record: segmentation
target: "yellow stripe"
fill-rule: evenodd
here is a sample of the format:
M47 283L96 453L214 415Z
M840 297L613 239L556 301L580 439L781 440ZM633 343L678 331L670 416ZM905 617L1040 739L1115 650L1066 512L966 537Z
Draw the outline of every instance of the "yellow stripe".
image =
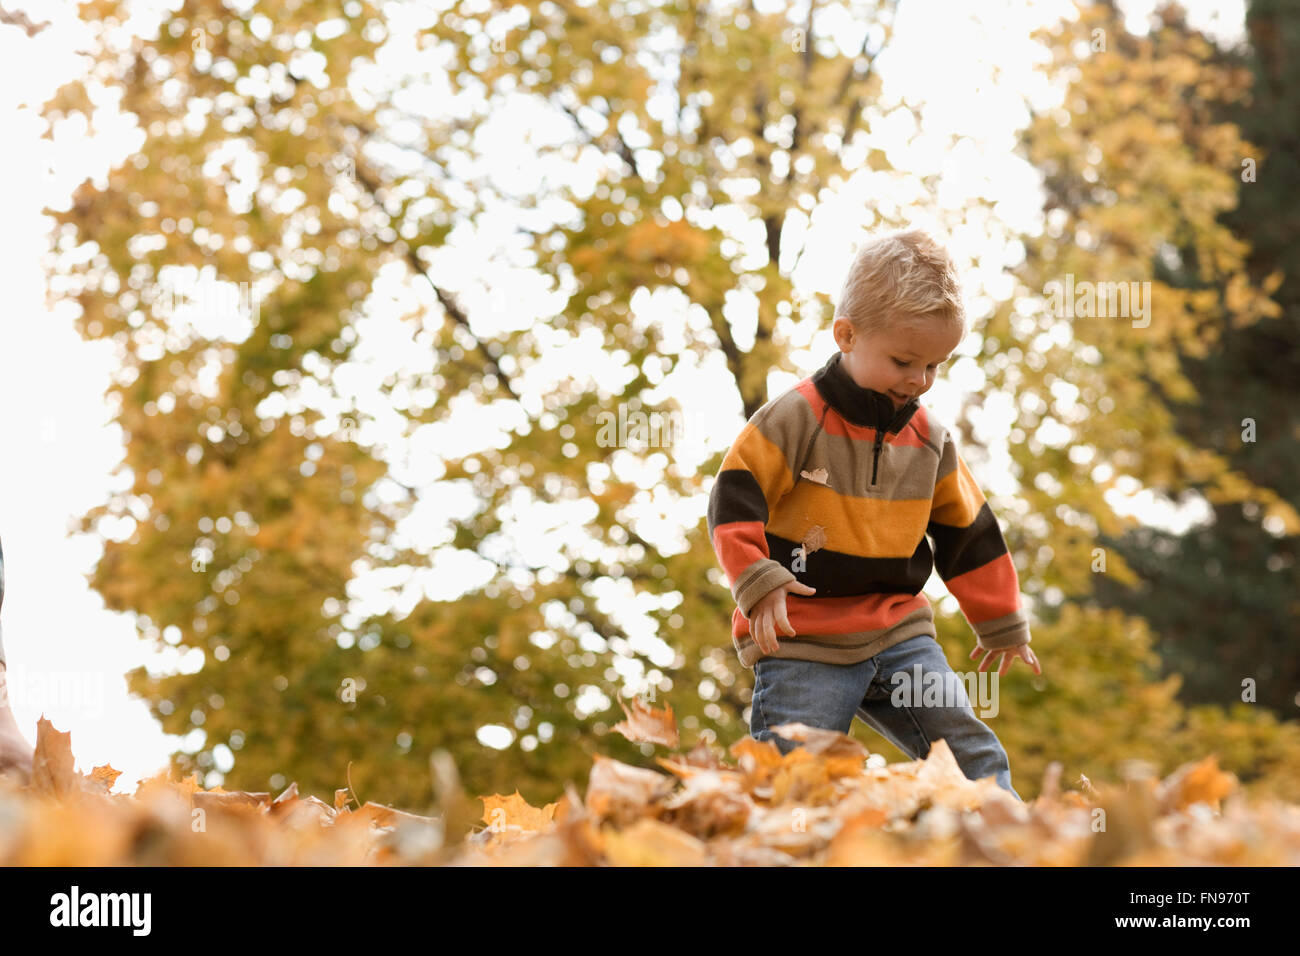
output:
M791 495L781 503L780 512L772 516L767 530L776 535L801 542L812 527L819 525L826 531L825 548L843 553L867 557L911 557L923 537L932 503L930 499L892 500L843 496L824 486L802 480Z
M934 498L935 507L930 517L936 522L953 527L967 527L973 522L986 498L967 468L964 460L958 457L957 468L936 483Z
M751 421L744 427L724 458L720 470L741 469L751 471L763 491L770 515L776 503L791 487L792 479L786 457L779 447L769 440Z

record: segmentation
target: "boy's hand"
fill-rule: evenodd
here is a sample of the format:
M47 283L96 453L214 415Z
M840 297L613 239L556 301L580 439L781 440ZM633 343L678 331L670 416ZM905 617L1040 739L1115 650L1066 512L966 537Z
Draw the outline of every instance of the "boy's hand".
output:
M786 605L786 594L792 592L806 596L815 593L815 589L797 581L792 581L775 588L766 595L753 607L750 622L750 633L755 643L764 654L774 654L779 648L776 635L778 629L787 636L795 637L795 632L788 621Z
M1008 648L997 650L991 650L984 648L977 643L970 655L970 659L975 659L979 654L983 653L987 655L981 661L977 670L982 673L989 664L1001 657L1002 661L998 671L999 676L1006 675L1017 657L1024 660L1034 669L1036 674L1042 674L1041 665L1027 643Z

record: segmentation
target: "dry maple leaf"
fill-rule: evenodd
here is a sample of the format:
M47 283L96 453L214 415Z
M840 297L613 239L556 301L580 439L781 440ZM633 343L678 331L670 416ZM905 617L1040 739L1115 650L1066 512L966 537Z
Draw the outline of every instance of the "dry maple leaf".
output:
M933 743L929 752L922 762L916 776L917 784L935 806L956 810L976 809L996 791L1000 789L992 777L972 781L965 776L945 739L940 738Z
M209 809L215 808L238 811L261 812L272 806L272 799L269 793L261 792L254 793L238 791L228 791L218 787L211 790L199 790L191 793L190 798L194 807Z
M755 804L745 791L741 775L732 769L708 770L700 768L698 773L685 781L682 789L663 801L664 814L662 819L697 837L710 838L720 835L738 835L744 831Z
M616 866L702 866L708 863L708 844L671 825L644 817L622 832L607 829L604 833L605 854L610 864Z
M782 765L783 757L775 742L768 740L760 741L750 736L744 736L733 743L729 749L732 756L736 758L743 774L746 787L756 795L760 795L760 788L766 787L776 770Z
M704 770L731 769L725 766L719 753L704 739L700 739L684 757L675 759L656 757L656 762L684 780Z
M107 794L116 780L122 774L108 764L94 767L90 775L85 776L86 789Z
M37 738L32 761L32 769L29 787L33 793L63 799L81 790L81 777L75 773L70 743L71 732L58 732L51 722L42 715L37 724Z
M829 487L828 480L828 471L824 468L817 468L810 472L806 470L801 471L801 477L813 482Z
M674 779L654 771L625 764L614 759L595 754L593 767L589 776L585 804L586 810L599 820L608 818L619 824L653 812L652 805L672 791L675 785Z
M368 801L349 816L355 818L369 820L373 826L386 827L394 827L400 823L408 823L436 827L441 831L442 823L440 818L422 816L405 812L391 807Z
M801 544L801 550L802 554L805 559L810 554L824 547L827 541L826 531L821 525L813 525L806 533Z
M809 752L827 756L851 756L857 759L859 766L871 755L868 749L850 735L827 729L814 727L798 722L789 722L771 727L773 732L786 739L800 741Z
M618 701L628 718L613 725L612 730L618 732L631 741L656 743L675 748L679 746L679 737L675 719L670 705L666 705L664 709L655 709L644 703L638 698L634 698L631 703L631 711L620 695Z
M1196 802L1206 803L1218 811L1222 799L1232 793L1237 788L1237 778L1232 774L1219 769L1216 756L1212 754L1199 761L1186 763L1178 768L1161 783L1156 795L1162 810L1181 810Z
M792 802L807 805L821 806L832 802L836 795L836 788L832 782L826 761L802 748L797 748L786 755L783 764L773 775L771 801L773 806Z
M485 810L482 818L491 830L514 825L525 831L537 831L548 829L554 821L558 803L552 802L540 808L531 806L517 790L512 794L507 796L497 794L479 797L483 802Z

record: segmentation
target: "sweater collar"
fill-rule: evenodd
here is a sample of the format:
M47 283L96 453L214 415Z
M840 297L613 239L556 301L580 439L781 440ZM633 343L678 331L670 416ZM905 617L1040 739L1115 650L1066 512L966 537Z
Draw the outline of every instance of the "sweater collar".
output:
M870 427L887 432L898 432L904 427L918 408L918 401L914 398L896 409L893 399L885 393L857 385L843 366L842 352L836 351L824 365L812 375L813 384L824 400L849 422L855 425Z

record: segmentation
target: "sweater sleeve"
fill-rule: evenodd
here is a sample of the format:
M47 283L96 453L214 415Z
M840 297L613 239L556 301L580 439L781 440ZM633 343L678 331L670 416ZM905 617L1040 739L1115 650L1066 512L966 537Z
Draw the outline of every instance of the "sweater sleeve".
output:
M787 459L787 446L793 446L798 439L796 423L790 421L788 403L764 405L746 424L724 458L710 494L707 517L709 535L720 564L728 578L731 592L741 613L748 619L754 605L775 587L797 579L792 572L771 558L764 530L773 506L793 488L792 470Z
M936 571L956 600L983 648L997 651L1030 643L1028 617L1022 603L1017 572L995 516L956 447L950 432L945 429L927 533L933 539Z

